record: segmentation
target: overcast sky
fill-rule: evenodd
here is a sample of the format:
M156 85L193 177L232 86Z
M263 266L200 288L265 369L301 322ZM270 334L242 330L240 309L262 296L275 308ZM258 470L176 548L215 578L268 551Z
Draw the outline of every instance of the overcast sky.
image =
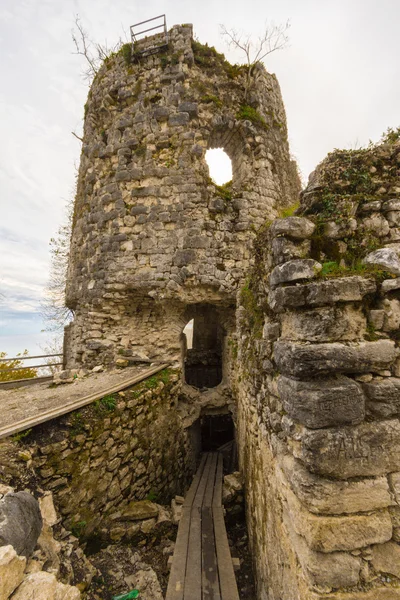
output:
M335 147L355 147L378 139L387 128L400 125L400 75L399 46L400 0L195 0L140 1L131 0L0 0L0 52L2 68L0 83L1 128L0 163L0 291L4 296L0 309L0 350L35 349L42 324L37 310L47 277L49 264L49 241L62 221L65 203L73 191L75 167L79 159L80 142L70 134L82 128L83 107L88 90L81 77L82 63L80 57L73 55L71 31L77 13L95 41L112 43L129 31L129 25L166 12L168 28L177 23L193 22L195 35L201 42L213 45L233 62L243 62L242 57L226 48L219 34L219 23L257 35L261 33L266 20L280 23L290 19L290 47L269 57L265 66L278 77L286 107L291 148L305 178L324 156Z

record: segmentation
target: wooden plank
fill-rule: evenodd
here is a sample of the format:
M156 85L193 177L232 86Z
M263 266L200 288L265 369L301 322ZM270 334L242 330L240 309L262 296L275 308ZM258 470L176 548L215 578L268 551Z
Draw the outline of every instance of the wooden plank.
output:
M182 514L179 525L168 584L166 600L183 600L186 570L190 525L190 521L191 513L190 509L184 508Z
M239 596L235 577L229 545L227 537L222 507L216 507L212 508L213 514L214 527L216 550L218 567L219 579L221 594L221 600L239 600Z
M201 507L193 506L191 511L190 528L187 559L186 572L183 600L201 600L202 577L201 548Z
M203 472L207 457L204 453L201 459L200 464L191 485L187 494L185 498L183 506L186 507L191 507Z
M218 457L218 461L215 482L214 492L212 506L215 507L222 507L222 496L223 474L223 455L219 453Z
M221 600L217 561L214 533L212 510L211 506L203 506L202 511L202 600Z
M48 354L50 355L45 355L25 356L21 356L12 358L8 358L0 359L0 363L12 361L18 360L16 361L29 360L43 358L61 357L64 355L62 354ZM32 368L30 367L21 367L24 368Z
M193 507L197 507L201 508L203 501L206 488L207 481L211 463L211 454L208 453L207 456L206 461L202 475L193 501Z
M212 453L211 456L210 466L208 474L205 492L202 507L211 507L213 498L216 471L218 458L218 453Z
M0 428L0 439L14 434L60 416L87 405L96 400L136 384L161 371L170 365L166 363L147 370L136 376L123 380L109 388L104 389L78 399L59 407L42 412L40 415L35 415L10 425Z

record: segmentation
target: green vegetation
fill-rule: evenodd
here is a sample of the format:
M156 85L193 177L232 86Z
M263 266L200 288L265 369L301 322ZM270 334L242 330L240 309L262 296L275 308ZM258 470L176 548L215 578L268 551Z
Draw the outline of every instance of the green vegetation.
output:
M388 143L392 144L400 140L400 126L394 129L389 127L385 133L383 135L381 139L381 143Z
M208 44L202 44L198 41L192 40L192 48L194 56L194 60L195 64L203 68L212 70L217 73L224 73L232 80L238 77L246 67L241 65L231 65L222 53L218 53L216 49L212 46L208 46Z
M165 384L169 383L170 378L171 374L171 370L167 368L147 379L142 382L144 387L148 389L153 389L157 387L160 381L161 381Z
M278 216L278 218L284 218L289 217L294 215L294 214L298 209L301 203L297 202L292 205L288 207L281 210Z
M249 105L245 105L247 104L241 106L237 114L236 113L236 118L242 120L249 120L254 124L262 127L267 130L269 129L268 123L266 121L258 111Z
M17 433L12 436L12 440L16 443L18 443L30 435L32 431L32 428L29 429L18 433Z
M355 261L351 266L347 266L334 261L328 261L323 263L322 264L322 268L318 273L318 278L325 279L343 277L354 275L371 276L378 281L382 281L386 279L394 278L396 276L384 270L383 270L376 266L365 264L360 261Z
M218 185L213 182L215 186L215 191L216 195L222 198L226 201L230 201L232 198L232 181L230 181L220 186Z
M249 327L252 331L255 338L261 338L264 321L264 313L262 307L257 302L257 298L253 288L254 282L249 278L240 291L240 299L241 305L245 308L247 321Z
M73 412L70 417L70 424L71 428L70 431L70 435L73 436L77 435L83 431L85 426L85 422L83 416L81 412Z
M150 490L150 491L145 498L145 500L152 502L156 501L158 497L158 495L154 490Z
M9 381L14 381L20 379L24 379L33 378L37 376L37 369L27 368L23 367L24 362L18 358L14 360L7 360L4 362L0 362L0 381L4 382ZM28 356L28 351L24 350L22 353L18 353L17 356L22 358ZM8 353L4 352L0 352L0 359L6 359ZM11 371L6 370L12 368L16 368L18 370Z
M118 53L120 55L122 55L127 66L131 65L132 59L132 44L130 43L126 43L121 46L121 47Z
M222 106L222 102L217 96L210 94L206 94L200 98L200 101L207 104L214 103L217 108L221 108Z
M108 395L96 401L94 405L97 412L101 414L114 411L116 407L116 399L114 395Z
M86 527L87 523L85 520L84 520L77 522L72 525L71 530L72 534L77 538L83 537L82 536Z

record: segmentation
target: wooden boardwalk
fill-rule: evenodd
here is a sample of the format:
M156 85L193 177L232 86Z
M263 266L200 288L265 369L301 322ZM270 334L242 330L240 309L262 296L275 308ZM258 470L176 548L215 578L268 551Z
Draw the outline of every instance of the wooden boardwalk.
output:
M95 374L91 374L83 379L72 383L52 388L47 384L38 384L34 387L0 391L0 439L10 436L83 407L101 398L132 386L156 374L169 366L168 362L151 367L140 367L125 369L118 372L107 372Z
M239 600L239 598L225 526L222 503L222 490L223 464L222 455L217 453L209 453L203 455L200 465L184 502L182 516L180 521L167 592L166 600Z

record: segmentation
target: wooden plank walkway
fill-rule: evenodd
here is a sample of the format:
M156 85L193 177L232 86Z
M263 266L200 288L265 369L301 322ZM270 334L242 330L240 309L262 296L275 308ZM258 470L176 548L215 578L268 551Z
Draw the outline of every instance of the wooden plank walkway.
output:
M156 374L169 366L168 362L151 368L131 369L124 370L119 373L103 373L92 375L80 381L55 388L49 388L47 384L39 394L39 385L35 390L22 388L13 390L5 390L0 392L0 439L10 436L85 406L103 397L117 392L140 382Z
M239 596L225 526L222 503L223 457L218 453L207 453L202 456L201 462L184 502L171 568L167 592L166 600L239 600Z

